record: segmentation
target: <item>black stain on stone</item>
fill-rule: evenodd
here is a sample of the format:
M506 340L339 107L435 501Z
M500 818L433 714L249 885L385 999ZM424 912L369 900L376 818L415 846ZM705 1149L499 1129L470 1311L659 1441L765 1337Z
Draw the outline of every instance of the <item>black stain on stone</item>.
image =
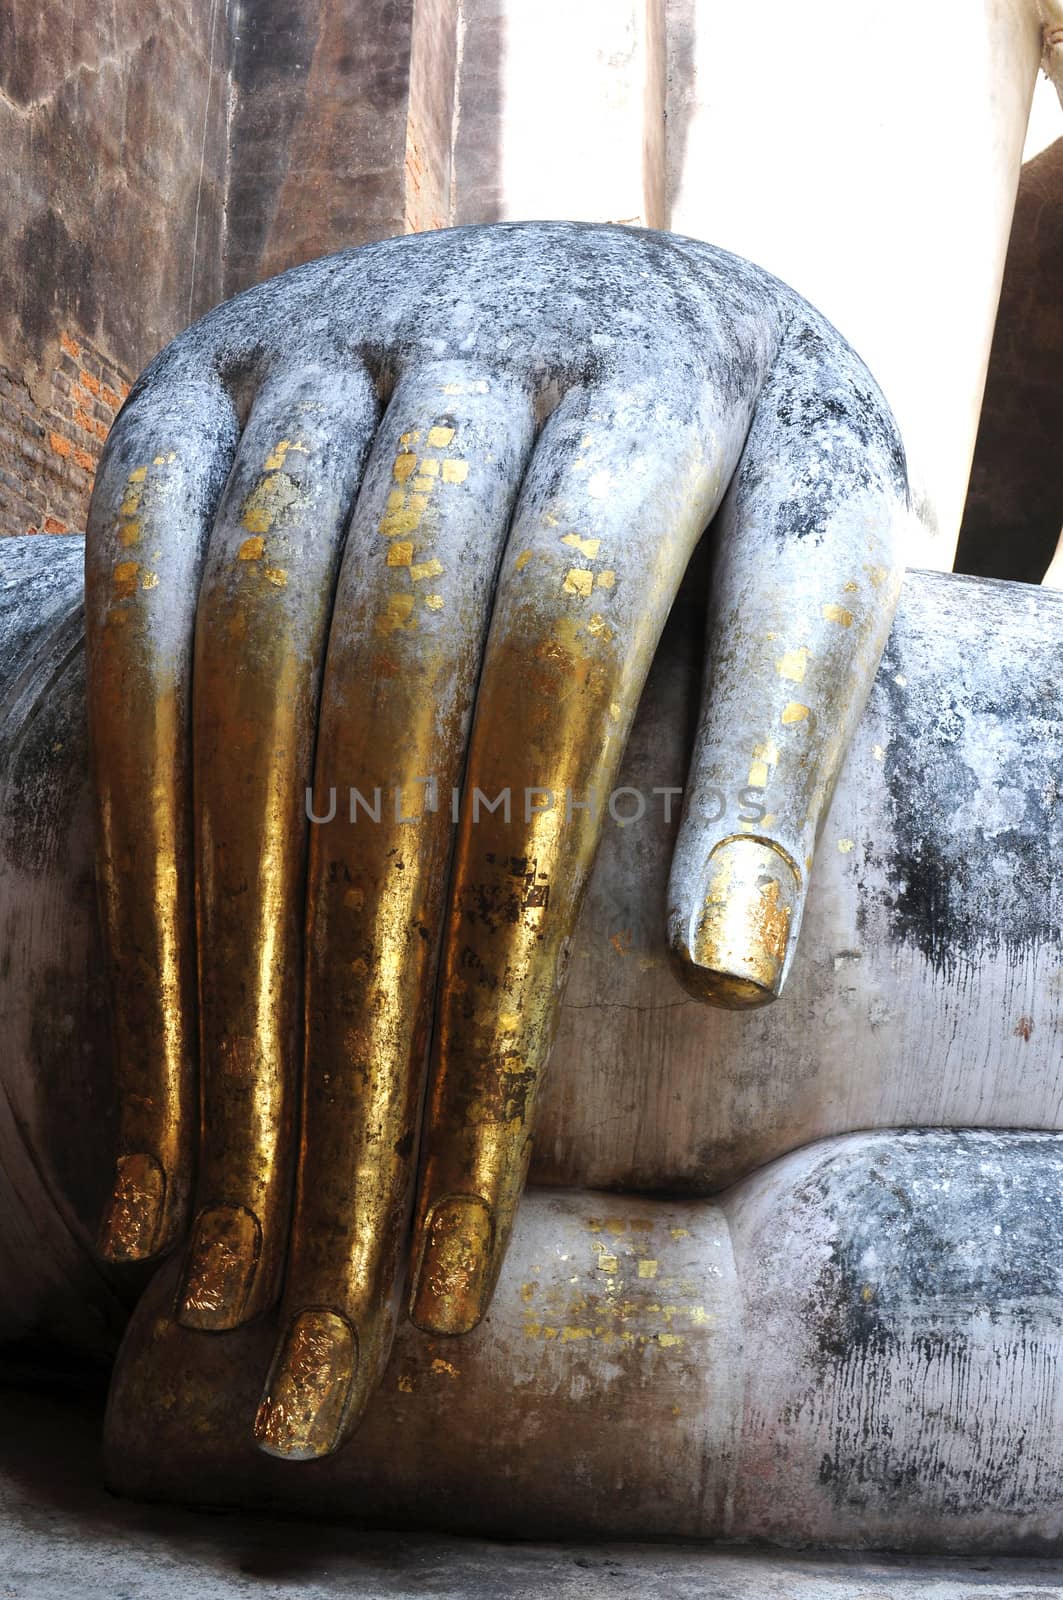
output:
M950 1517L966 1517L974 1506L1014 1515L1037 1509L1043 1497L1034 1477L1020 1472L1026 1429L1023 1413L1044 1402L1028 1393L1012 1397L1016 1415L1008 1424L989 1400L981 1407L965 1401L979 1392L975 1369L987 1363L1006 1390L1002 1363L1037 1364L1050 1384L1063 1325L1063 1250L1046 1247L1063 1200L1063 1148L1053 1136L928 1130L876 1136L821 1165L795 1192L789 1227L801 1230L800 1213L808 1212L808 1227L829 1240L827 1258L799 1307L823 1394L833 1397L830 1447L819 1459L819 1480L839 1507L901 1512L909 1504ZM959 1449L942 1449L943 1428L963 1436ZM890 1373L908 1373L910 1388L892 1389Z
M1011 586L951 577L949 603L980 609L979 629L956 631L961 642L954 651L929 657L924 638L890 638L873 694L888 706L884 720L896 730L883 756L891 844L881 860L888 879L885 907L894 940L918 951L939 975L954 978L988 953L1005 952L1014 963L1040 949L1063 949L1063 929L1056 911L1060 862L1063 858L1063 812L1057 792L1063 731L1063 697L1052 657L1059 643L1043 633L1033 639L1020 629L1023 617ZM994 803L989 780L975 772L963 756L968 727L984 753L1000 739L1014 754L999 779L1011 791L1013 825L994 827L983 819ZM871 897L864 893L858 918L865 935ZM980 820L955 820L970 801ZM936 618L936 635L948 626L948 612Z

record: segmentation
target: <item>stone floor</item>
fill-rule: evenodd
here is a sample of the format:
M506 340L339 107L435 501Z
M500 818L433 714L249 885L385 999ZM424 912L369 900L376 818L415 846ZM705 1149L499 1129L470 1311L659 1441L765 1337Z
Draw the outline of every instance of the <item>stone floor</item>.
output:
M42 1393L11 1386L0 1390L0 1600L237 1600L320 1600L341 1595L378 1600L542 1600L546 1596L584 1600L705 1600L958 1600L1035 1600L1063 1593L1062 1564L1038 1561L913 1561L884 1558L809 1557L680 1546L507 1545L404 1534L364 1534L345 1528L139 1505L115 1500L101 1488L98 1463L101 1399L99 1395Z

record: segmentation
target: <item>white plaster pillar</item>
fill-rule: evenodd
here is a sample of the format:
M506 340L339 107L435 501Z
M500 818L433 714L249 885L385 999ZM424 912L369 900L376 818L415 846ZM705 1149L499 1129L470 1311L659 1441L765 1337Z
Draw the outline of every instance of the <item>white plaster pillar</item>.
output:
M951 567L973 450L1028 114L1042 44L1038 10L1029 1L901 0L884 11L828 0L797 10L776 0L753 7L671 0L672 63L682 42L674 36L685 25L684 71L671 76L669 106L670 226L746 254L792 284L834 321L871 367L898 416L908 451L923 527L910 559L920 565Z
M458 222L559 218L619 222L652 227L666 227L664 164L665 41L663 0L464 0L458 113L466 135L459 131L456 152L455 218Z

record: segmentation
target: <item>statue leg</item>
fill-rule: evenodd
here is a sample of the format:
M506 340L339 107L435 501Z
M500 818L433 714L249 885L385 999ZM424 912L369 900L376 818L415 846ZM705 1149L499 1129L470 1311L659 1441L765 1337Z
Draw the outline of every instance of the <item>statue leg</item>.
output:
M715 1201L670 1202L581 1191L531 1190L522 1207L489 1319L460 1343L401 1327L390 1362L353 1445L309 1466L283 1462L255 1450L250 1428L274 1332L271 1321L219 1336L183 1329L167 1317L166 1283L154 1285L134 1318L117 1366L106 1428L106 1466L111 1487L134 1496L268 1507L334 1517L518 1537L704 1537L830 1547L1040 1553L1061 1550L1063 1287L1054 1221L1063 1193L1063 1141L1056 1135L891 1130L823 1142L774 1162Z

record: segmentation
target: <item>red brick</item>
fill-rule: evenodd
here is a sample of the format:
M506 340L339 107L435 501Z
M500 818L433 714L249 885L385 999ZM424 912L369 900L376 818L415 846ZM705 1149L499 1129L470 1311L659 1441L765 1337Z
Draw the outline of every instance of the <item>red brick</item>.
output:
M87 341L67 332L57 353L50 394L38 408L21 378L0 365L0 535L23 534L27 529L56 534L83 527L98 454L128 387L122 373Z

